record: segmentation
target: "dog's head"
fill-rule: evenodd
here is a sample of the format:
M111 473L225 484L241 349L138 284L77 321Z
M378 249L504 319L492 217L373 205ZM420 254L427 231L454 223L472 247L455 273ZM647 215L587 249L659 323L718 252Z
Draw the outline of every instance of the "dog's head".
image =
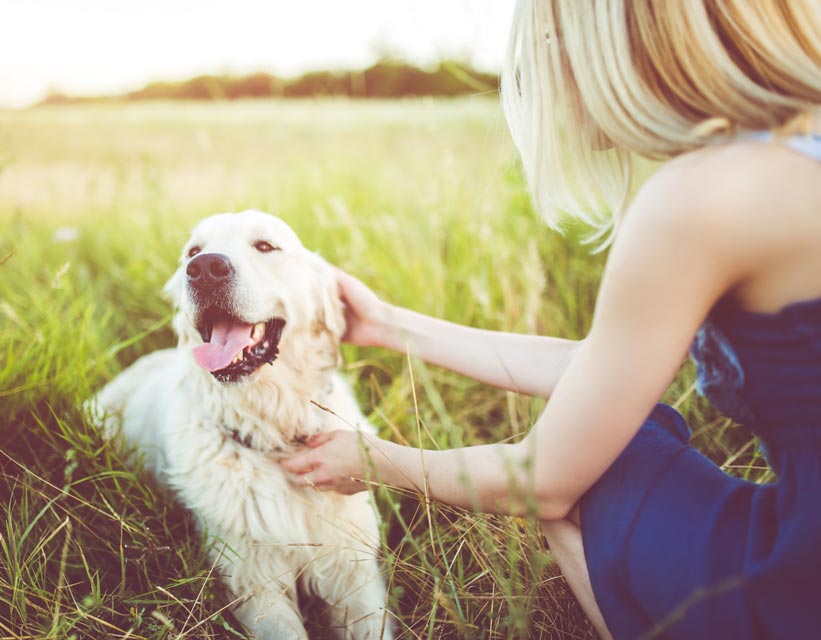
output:
M197 363L221 382L234 382L244 379L277 358L283 337L288 336L288 342L301 341L301 347L320 338L330 338L334 351L344 330L344 318L335 282L328 264L317 255L304 247L292 229L277 217L257 211L213 215L196 226L184 248L179 267L164 289L177 308L174 324L182 347L192 347Z

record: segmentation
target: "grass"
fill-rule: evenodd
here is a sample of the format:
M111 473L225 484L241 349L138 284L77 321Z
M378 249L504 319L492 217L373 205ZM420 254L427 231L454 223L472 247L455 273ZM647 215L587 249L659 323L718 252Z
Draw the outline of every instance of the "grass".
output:
M143 472L132 470L83 417L80 403L139 355L173 344L168 305L158 295L192 223L212 212L256 207L279 214L297 230L305 244L358 276L390 301L458 322L494 329L579 337L587 330L603 259L545 228L531 209L497 102L490 98L445 101L357 102L333 101L102 105L0 113L0 494L5 511L0 534L0 638L243 638L189 514ZM419 496L378 490L391 597L401 638L590 638L591 630L530 521L474 514L424 502ZM363 406L383 436L417 444L417 412L426 446L447 447L521 437L539 413L540 401L501 392L387 351L344 347L346 366ZM691 368L686 365L667 395L689 418L701 448L739 475L761 480L768 473L746 434L693 397Z

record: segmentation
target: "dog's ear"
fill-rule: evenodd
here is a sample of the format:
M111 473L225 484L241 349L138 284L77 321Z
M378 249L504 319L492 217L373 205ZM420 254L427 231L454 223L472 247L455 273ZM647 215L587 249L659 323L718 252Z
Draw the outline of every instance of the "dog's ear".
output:
M191 329L189 325L185 323L183 315L179 312L182 295L183 280L182 269L178 268L171 277L165 284L162 291L164 298L172 304L174 310L174 314L172 322L172 328L179 339L181 345L186 339L186 335L190 337Z
M179 306L180 299L182 294L182 270L178 268L171 277L165 284L162 291L164 299L173 304L175 308Z
M330 265L323 259L319 258L320 279L319 278L317 311L313 324L314 334L330 333L338 344L345 331L346 325L343 304L339 296L338 286Z

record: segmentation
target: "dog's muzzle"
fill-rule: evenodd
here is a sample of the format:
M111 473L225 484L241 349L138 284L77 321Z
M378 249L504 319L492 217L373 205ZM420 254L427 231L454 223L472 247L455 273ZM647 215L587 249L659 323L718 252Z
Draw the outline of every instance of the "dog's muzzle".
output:
M197 308L196 327L204 342L194 349L194 357L199 365L210 372L219 382L234 382L252 373L265 364L271 364L277 358L279 342L285 323L284 319L275 317L260 321L244 319L236 315L232 298L235 284L236 272L228 256L216 253L207 253L194 256L185 267L189 291Z

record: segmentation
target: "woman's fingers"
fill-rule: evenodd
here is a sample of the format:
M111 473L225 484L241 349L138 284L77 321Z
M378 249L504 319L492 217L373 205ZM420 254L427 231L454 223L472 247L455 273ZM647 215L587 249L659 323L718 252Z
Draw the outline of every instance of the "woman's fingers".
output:
M319 491L336 491L344 493L353 493L353 491L346 491L335 478L330 477L324 472L318 468L314 468L301 473L286 473L286 477L290 484L299 488L311 487Z
M305 473L299 474L287 473L286 477L290 484L296 487L312 487L318 490L326 490L330 489L326 482L319 481L316 475L313 471L306 471Z
M324 432L315 435L309 438L306 442L306 444L309 448L314 449L328 442L334 438L335 432Z
M279 461L281 466L289 473L294 474L303 475L311 471L317 466L319 462L313 454L315 452L309 451L299 454L290 458L284 458Z
M296 487L311 487L321 491L334 491L349 495L366 489L368 485L360 479L363 473L359 453L359 435L355 432L343 430L318 434L305 441L308 448L289 458L281 459L280 464L289 482Z
M334 274L337 284L340 296L344 302L349 303L349 299L351 296L351 289L355 286L354 282L355 282L354 278L344 271L333 265Z

